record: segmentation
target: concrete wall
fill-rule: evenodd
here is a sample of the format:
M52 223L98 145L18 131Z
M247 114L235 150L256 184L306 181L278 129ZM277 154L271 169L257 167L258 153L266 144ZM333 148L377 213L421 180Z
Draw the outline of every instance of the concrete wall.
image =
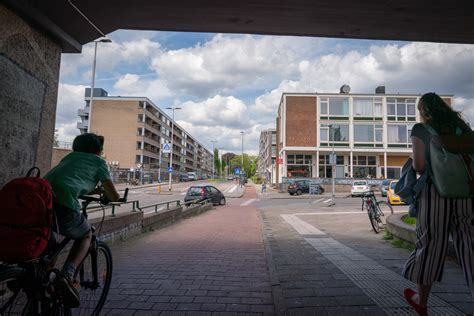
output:
M32 27L9 9L0 3L0 114L2 121L0 125L0 187L9 180L25 174L28 169L35 165L39 167L44 175L50 168L51 163L59 73L61 49L58 43L45 34Z

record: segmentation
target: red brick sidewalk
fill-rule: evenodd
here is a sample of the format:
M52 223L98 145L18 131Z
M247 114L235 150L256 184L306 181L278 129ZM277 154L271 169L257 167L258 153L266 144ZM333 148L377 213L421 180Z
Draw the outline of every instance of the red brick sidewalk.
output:
M262 237L260 220L256 208L252 206L241 207L242 199L235 199L227 205L148 234L113 248L114 265L113 282L104 311L111 315L231 315L237 312L274 314L273 301ZM254 187L247 187L246 193L243 199L256 198L256 193Z

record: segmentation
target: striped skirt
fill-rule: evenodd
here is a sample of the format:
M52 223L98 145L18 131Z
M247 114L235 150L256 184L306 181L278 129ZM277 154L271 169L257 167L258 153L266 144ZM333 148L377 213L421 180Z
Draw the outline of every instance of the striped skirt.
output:
M474 198L469 198L461 199L440 197L433 184L428 183L423 190L420 198L417 216L416 233L416 248L407 261L402 273L405 278L415 283L425 285L429 285L436 281L440 281L442 277L449 236L451 234L457 255L462 268L471 293L474 298L474 284L473 280L474 270Z

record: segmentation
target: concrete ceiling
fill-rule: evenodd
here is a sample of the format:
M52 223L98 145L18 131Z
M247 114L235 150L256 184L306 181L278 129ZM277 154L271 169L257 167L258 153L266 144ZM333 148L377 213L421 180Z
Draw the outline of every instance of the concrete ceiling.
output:
M474 0L468 0L343 0L236 0L232 1L206 0L197 1L181 0L164 1L156 0L40 0L1 0L21 15L44 28L61 41L65 52L80 51L80 46L102 35L74 9L73 4L105 34L120 29L183 31L289 35L367 39L422 41L457 43L474 43Z

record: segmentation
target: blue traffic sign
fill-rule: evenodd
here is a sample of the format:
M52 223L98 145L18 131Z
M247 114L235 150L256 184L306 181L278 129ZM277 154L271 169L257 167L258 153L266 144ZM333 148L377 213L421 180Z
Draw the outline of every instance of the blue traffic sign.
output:
M173 168L171 167L169 167L168 170L169 173L172 173L173 172Z
M234 173L237 175L239 175L241 171L240 168L235 168Z

